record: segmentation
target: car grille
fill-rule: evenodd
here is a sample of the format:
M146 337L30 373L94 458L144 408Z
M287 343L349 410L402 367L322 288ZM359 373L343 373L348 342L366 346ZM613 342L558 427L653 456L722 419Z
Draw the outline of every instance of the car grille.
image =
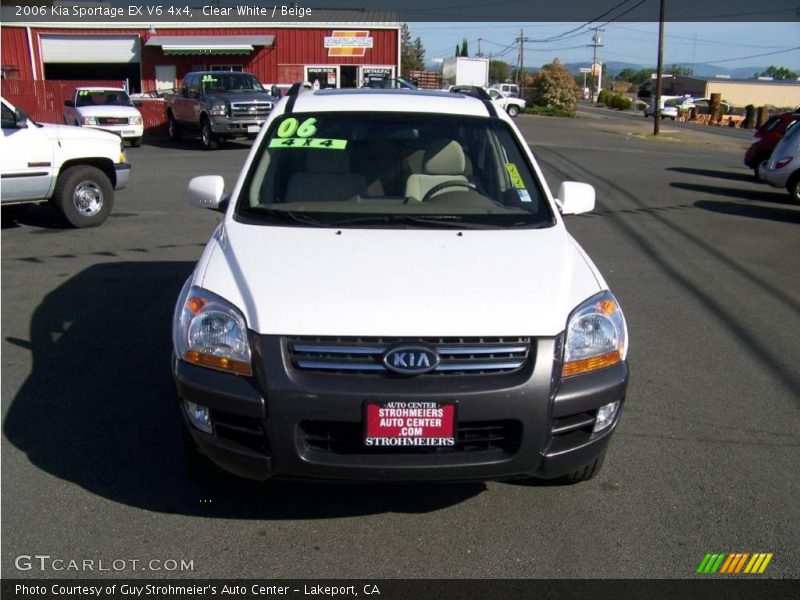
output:
M250 102L234 102L230 104L230 109L231 117L240 119L253 118L266 118L269 114L273 107L272 102L266 101L254 101Z
M434 347L441 359L437 368L423 376L466 375L495 374L512 372L522 368L529 361L531 339L526 337L459 338L370 338L348 337L305 337L288 339L288 348L293 366L301 370L332 373L353 373L394 375L382 363L383 353L391 346L397 343L410 343L421 342Z
M300 433L306 447L312 450L341 454L426 454L472 452L500 452L512 455L519 449L522 435L522 425L518 420L464 422L457 425L455 446L436 447L418 446L388 447L382 446L364 446L364 424L359 422L303 421L300 425Z
M96 122L100 125L128 125L128 118L124 117L98 117Z

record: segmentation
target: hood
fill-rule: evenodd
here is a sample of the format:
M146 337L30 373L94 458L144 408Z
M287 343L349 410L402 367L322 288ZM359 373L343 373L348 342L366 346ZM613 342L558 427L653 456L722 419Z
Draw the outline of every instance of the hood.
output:
M274 103L274 99L266 92L241 92L243 93L229 92L225 93L221 92L219 93L208 94L206 97L224 101L227 102L238 102L261 101L268 101Z
M243 312L250 328L261 334L299 335L422 336L512 336L555 335L564 330L569 313L576 305L602 289L576 243L561 225L545 229L480 231L388 229L372 230L257 226L227 221L219 230L207 254L206 268L195 273L195 283L235 303Z
M109 132L91 128L66 125L52 124L40 124L45 134L49 139L56 140L71 140L111 142L120 145L120 137L115 134Z
M97 106L85 106L77 108L76 110L79 116L106 117L120 117L129 118L135 116L141 116L140 112L135 107L105 105L99 105Z

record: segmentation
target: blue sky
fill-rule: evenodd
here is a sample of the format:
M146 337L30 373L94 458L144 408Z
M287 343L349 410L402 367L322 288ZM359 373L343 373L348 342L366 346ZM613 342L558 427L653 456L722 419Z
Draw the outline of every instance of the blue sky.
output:
M700 23L668 22L665 26L665 63L714 63L726 68L757 66L774 64L800 71L800 22L766 23ZM526 37L536 40L547 40L578 27L583 23L458 23L426 22L422 23L410 23L412 38L420 37L426 50L426 61L452 56L457 43L467 37L471 55L477 51L478 38L482 38L481 51L485 56L506 53L501 58L510 63L516 63L518 52L516 48L508 49L522 28ZM605 25L601 40L605 47L598 48L598 58L603 61L620 61L655 65L657 56L658 23L649 22L624 22ZM582 29L555 40L525 44L525 65L540 66L558 56L562 62L590 62L592 57L591 32ZM753 56L782 51L794 47L794 51L761 56Z

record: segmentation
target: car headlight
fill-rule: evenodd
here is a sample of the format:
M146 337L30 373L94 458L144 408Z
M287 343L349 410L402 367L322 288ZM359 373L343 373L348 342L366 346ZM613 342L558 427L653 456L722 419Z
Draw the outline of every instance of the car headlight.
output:
M88 126L90 126L97 125L97 121L96 117L90 116L83 116L85 117L81 117L81 125Z
M137 116L133 116L129 118L129 124L132 125L142 125L142 117L138 115Z
M615 297L608 291L604 291L581 304L572 313L567 324L562 378L589 372L612 366L623 361L627 353L627 328L623 313Z
M173 321L173 342L176 355L181 359L197 365L243 375L252 375L251 354L244 317L239 310L226 300L206 290L196 287L190 287L188 281L178 298Z
M226 112L226 108L225 104L219 104L211 106L210 110L210 114L216 116L225 116Z

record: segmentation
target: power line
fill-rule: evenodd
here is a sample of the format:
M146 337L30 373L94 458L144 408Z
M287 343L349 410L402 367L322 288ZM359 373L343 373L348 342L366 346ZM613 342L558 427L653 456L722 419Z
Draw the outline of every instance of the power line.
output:
M781 50L770 52L746 56L734 58L716 60L714 61L704 61L701 63L680 63L689 65L698 64L714 64L744 60L786 53L800 50L800 46L796 47Z

